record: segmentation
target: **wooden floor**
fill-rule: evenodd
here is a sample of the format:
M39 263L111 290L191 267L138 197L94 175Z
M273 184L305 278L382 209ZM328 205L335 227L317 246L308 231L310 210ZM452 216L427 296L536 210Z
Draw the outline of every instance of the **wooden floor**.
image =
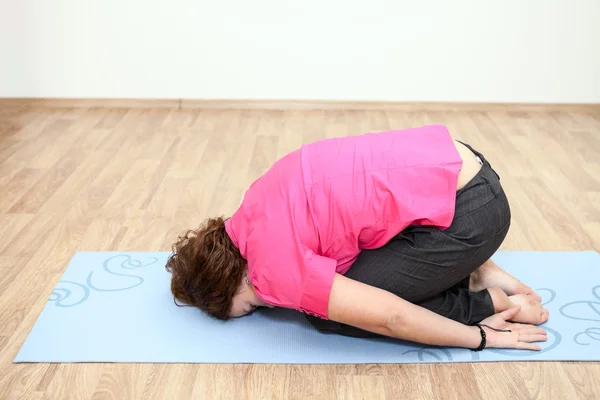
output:
M129 398L150 399L223 398L332 399L492 398L505 399L535 398L552 399L600 398L600 363L490 363L450 365L370 365L326 366L58 364L15 365L11 363L75 251L158 251L167 250L178 233L199 223L205 216L232 213L241 200L245 188L279 157L305 143L324 138L432 123L448 124L456 138L467 141L485 154L500 175L513 207L514 222L503 250L600 250L600 112L482 112L312 111L108 109L29 109L5 108L0 110L0 381L0 398Z

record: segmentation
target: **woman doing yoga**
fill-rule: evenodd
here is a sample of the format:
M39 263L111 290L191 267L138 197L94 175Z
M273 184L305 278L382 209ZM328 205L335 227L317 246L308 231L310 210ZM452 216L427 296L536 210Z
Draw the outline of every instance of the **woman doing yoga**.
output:
M498 176L484 156L467 145L453 139L446 127L436 125L323 140L303 146L281 158L249 187L239 208L230 218L210 218L197 229L189 231L175 243L166 268L172 273L171 288L176 300L198 307L214 317L224 320L249 314L258 307L286 307L306 313L309 321L320 331L351 336L386 336L432 345L470 348L478 351L486 347L539 350L538 342L546 341L546 331L536 326L548 320L548 313L533 290L498 267L491 259L505 238L510 226L510 208Z

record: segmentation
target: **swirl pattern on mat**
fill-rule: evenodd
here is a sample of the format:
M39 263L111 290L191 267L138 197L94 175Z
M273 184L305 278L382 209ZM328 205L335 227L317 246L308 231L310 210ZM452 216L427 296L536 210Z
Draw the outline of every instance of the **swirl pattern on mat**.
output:
M129 272L130 271L154 265L158 262L158 258L154 257L149 257L144 261L136 259L129 255L125 254L117 254L103 261L101 270L97 271L91 270L87 277L86 282L82 283L69 280L63 280L59 281L48 300L58 307L71 307L79 305L85 302L90 296L92 291L101 292L112 292L128 290L136 287L144 283L143 276Z

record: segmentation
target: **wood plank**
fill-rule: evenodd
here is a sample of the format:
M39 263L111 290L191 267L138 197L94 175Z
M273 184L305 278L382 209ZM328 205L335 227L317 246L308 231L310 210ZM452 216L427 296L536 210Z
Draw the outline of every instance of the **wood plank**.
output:
M3 234L0 257L0 397L17 398L346 398L350 399L451 398L593 398L600 390L598 385L599 363L513 363L382 365L245 365L11 364L75 251L168 250L180 232L197 226L205 217L234 213L248 185L279 158L306 143L320 139L434 123L447 124L455 135L484 153L501 176L513 213L513 224L502 250L600 250L600 110L599 106L507 105L364 104L343 102L328 105L323 102L192 102L185 100L131 103L123 102L28 100L22 101L0 100L0 224Z

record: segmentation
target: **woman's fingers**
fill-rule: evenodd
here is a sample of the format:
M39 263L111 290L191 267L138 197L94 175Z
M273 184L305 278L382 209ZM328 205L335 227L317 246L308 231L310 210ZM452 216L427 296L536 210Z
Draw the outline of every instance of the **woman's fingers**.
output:
M512 325L508 328L514 331L516 331L520 333L532 333L547 334L546 330L542 329L544 328L536 327L535 325L523 324L510 324Z
M547 332L540 328L534 327L532 328L524 329L517 331L520 335L527 334L535 334L547 336Z
M541 347L532 343L524 342L518 342L516 348L519 349L527 350L540 351L541 349Z
M530 333L525 333L527 334L520 333L519 336L519 342L526 342L530 343L537 342L546 342L547 340L547 336L542 334Z

